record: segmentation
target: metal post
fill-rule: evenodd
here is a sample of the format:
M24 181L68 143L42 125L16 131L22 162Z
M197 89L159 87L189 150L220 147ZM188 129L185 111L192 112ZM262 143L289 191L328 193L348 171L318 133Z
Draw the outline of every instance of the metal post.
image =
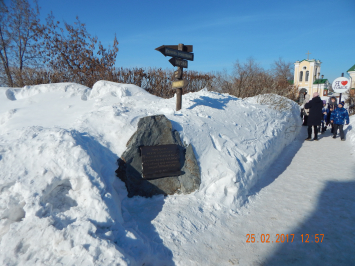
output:
M341 101L342 93L340 93L339 100L339 104ZM344 77L344 73L342 73L341 77ZM344 106L343 105L343 107L344 107Z
M176 111L179 111L182 107L182 88L176 88ZM177 80L182 80L183 78L183 69L182 67L178 67L178 71L179 69L181 72L181 74L178 78L177 76ZM179 44L178 45L178 50L183 51L183 46L185 46L181 43Z

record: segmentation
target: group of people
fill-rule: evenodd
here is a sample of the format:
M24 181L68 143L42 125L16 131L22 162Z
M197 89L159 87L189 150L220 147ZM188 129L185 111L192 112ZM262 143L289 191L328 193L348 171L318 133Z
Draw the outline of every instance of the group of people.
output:
M312 127L314 132L314 136L313 140L318 141L318 132L324 133L329 125L331 126L331 130L334 140L337 136L338 129L339 129L341 141L345 141L345 137L343 128L345 123L347 126L349 123L349 115L347 111L344 107L344 102L337 103L336 97L329 98L328 105L325 100L321 100L318 92L314 92L311 100L310 96L306 93L302 107L301 116L304 120L303 125L308 126L308 136L305 140L312 140Z

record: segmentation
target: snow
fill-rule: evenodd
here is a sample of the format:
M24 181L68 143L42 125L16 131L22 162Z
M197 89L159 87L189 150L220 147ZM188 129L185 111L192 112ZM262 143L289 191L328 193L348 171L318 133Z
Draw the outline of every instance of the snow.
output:
M346 128L347 142L331 139L327 134L317 143L311 142L303 143L305 129L301 125L299 105L276 95L242 99L205 90L183 95L183 110L175 111L176 98L164 99L152 95L135 85L98 81L92 89L73 83L63 83L0 89L0 265L218 265L251 265L269 260L274 266L272 254L282 245L246 243L246 234L277 234L286 232L300 234L325 232L329 235L328 242L316 248L332 248L331 236L340 237L339 232L332 235L331 231L338 219L334 223L323 221L323 231L314 229L319 220L313 220L303 233L297 228L317 207L319 197L331 182L354 182L355 170L350 166L354 161L355 144L354 121ZM189 195L158 196L148 199L140 197L128 198L125 186L115 175L118 160L142 116L165 114L185 143L191 143L200 166L202 182L199 190ZM348 251L354 247L354 234L348 222L354 222L354 212L348 212L342 231L349 230L347 237L348 248L340 243L345 259L350 259ZM344 205L335 207L342 211L346 207L355 209L350 198ZM316 251L312 259L323 259L331 256ZM337 160L335 164L329 163L329 149ZM286 260L289 246L279 251ZM295 247L295 251L302 253L305 243ZM332 203L337 201L335 193L328 201ZM282 104L283 108L275 108L275 101ZM332 219L331 212L325 216L328 221ZM350 194L350 189L345 186L344 191ZM295 262L303 259L300 254ZM319 171L313 167L319 164Z
M165 202L163 211L171 214L167 217L162 211L153 222L160 235L164 236L166 246L175 254L179 254L174 262L178 265L353 265L355 260L354 250L355 246L354 238L355 204L353 196L355 185L354 148L339 139L332 139L329 131L322 136L319 142L304 142L307 128L303 128L301 133L274 162L267 173L262 176L263 181L256 185L250 193L248 203L241 207L237 213L232 213L226 208L216 208L210 206L194 209L187 200L177 205L171 197ZM313 235L318 234L325 234L323 243L302 243L301 234ZM277 234L294 234L294 243L276 243ZM247 234L255 234L256 239L259 243L246 243ZM269 235L271 243L261 243L261 234ZM306 160L314 155L315 160ZM142 203L141 210L146 203Z

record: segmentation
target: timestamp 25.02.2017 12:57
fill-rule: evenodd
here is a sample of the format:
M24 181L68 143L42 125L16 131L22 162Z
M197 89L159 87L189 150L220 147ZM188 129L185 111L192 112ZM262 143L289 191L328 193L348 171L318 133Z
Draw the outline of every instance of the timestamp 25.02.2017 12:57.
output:
M291 243L293 242L295 238L295 234L276 234L275 237L277 239L270 239L270 234L260 234L260 236L257 236L257 234L246 234L246 243ZM302 243L322 243L324 238L324 234L315 234L313 235L309 234L301 234L300 237L302 238L298 239L299 241L300 239ZM297 240L297 236L296 239Z

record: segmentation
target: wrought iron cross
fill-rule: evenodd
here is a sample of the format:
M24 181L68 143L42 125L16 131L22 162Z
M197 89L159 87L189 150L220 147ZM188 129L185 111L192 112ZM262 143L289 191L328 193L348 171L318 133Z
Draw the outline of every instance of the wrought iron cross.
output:
M307 56L307 60L309 60L309 54L312 54L310 53L309 52L309 50L307 54L306 52Z

